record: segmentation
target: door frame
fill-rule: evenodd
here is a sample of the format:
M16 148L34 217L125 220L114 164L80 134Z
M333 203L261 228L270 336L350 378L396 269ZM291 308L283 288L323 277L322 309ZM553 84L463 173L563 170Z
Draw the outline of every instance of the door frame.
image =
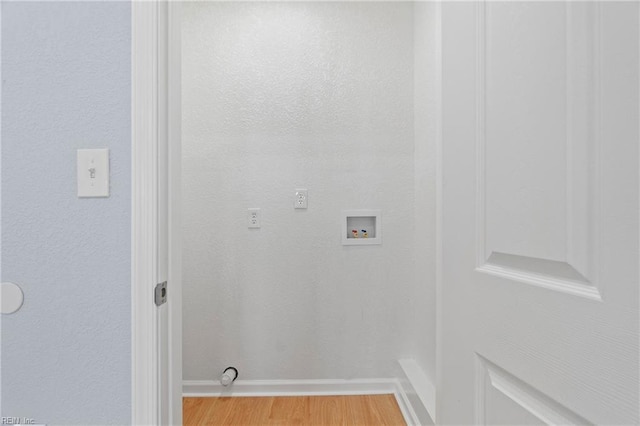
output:
M169 388L169 424L182 425L182 277L181 170L181 0L132 0L132 425L159 424L161 410L158 375L160 367L157 350L157 323L156 308L151 301L151 292L157 281L158 224L158 173L166 172L168 177L168 212L166 212L168 232L169 263L168 267L169 349L168 379ZM441 1L437 0L434 12L436 25L435 35L436 85L435 149L436 157L436 240L435 244L436 260L436 347L436 425L442 397L437 391L441 388L442 374L442 205L443 185L442 174L442 98L440 85L442 57L441 34ZM158 166L159 141L168 137L167 170L161 170ZM168 116L163 127L157 118L163 109Z
M132 46L131 56L132 78L132 102L131 106L132 130L132 271L132 292L131 296L132 322L131 418L133 425L182 424L182 304L181 271L181 164L180 35L179 26L180 2L157 0L134 0L131 4ZM153 291L158 281L159 234L162 227L168 234L168 320L169 326L168 371L160 371L160 354L158 350L158 312L153 300ZM158 188L160 177L168 181L168 207L159 206ZM161 391L160 374L168 375L169 390ZM169 419L161 419L164 404L168 405ZM168 152L161 150L160 143L168 143ZM167 120L158 119L166 114ZM166 169L158 164L167 164Z

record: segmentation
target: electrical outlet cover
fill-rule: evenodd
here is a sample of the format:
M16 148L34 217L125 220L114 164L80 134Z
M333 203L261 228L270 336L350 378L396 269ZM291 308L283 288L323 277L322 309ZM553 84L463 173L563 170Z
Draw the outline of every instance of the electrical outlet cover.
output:
M295 191L294 204L294 209L307 209L308 207L308 190L306 189L296 189Z
M260 214L260 208L249 208L248 211L248 217L247 215L248 223L248 228L259 228L261 227Z

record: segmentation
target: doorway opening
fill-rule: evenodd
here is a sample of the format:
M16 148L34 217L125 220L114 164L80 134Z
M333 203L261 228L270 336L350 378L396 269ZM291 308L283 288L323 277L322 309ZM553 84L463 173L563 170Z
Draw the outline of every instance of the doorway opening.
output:
M410 371L419 371L422 378L435 377L435 136L437 125L436 100L437 6L430 3L256 2L252 3L198 2L179 5L179 18L168 19L174 55L180 58L180 69L169 75L169 94L180 98L178 115L181 171L168 186L179 192L181 225L174 229L172 249L180 237L182 298L182 370L184 394L192 396L267 394L403 394L398 401L406 417L417 416L399 380ZM376 212L356 224L358 244L343 245L343 212ZM219 380L228 365L239 369L239 380L226 387ZM304 209L295 204L302 190L305 197ZM431 378L425 387L433 389Z

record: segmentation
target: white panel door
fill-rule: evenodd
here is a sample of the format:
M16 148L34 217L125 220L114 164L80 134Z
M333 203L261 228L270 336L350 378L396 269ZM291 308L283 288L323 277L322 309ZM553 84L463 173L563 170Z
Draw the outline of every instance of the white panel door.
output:
M640 424L639 409L639 51L640 10L638 2L448 2L442 5L442 52L443 147L441 332L438 424Z

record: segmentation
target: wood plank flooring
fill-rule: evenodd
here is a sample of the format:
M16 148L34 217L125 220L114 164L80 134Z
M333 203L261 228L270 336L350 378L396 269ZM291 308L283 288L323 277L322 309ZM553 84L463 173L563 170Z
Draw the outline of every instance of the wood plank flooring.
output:
M265 397L183 397L183 422L185 426L202 425L265 426L306 425L356 425L367 426L390 425L406 425L394 396L391 394L385 395L323 396Z

